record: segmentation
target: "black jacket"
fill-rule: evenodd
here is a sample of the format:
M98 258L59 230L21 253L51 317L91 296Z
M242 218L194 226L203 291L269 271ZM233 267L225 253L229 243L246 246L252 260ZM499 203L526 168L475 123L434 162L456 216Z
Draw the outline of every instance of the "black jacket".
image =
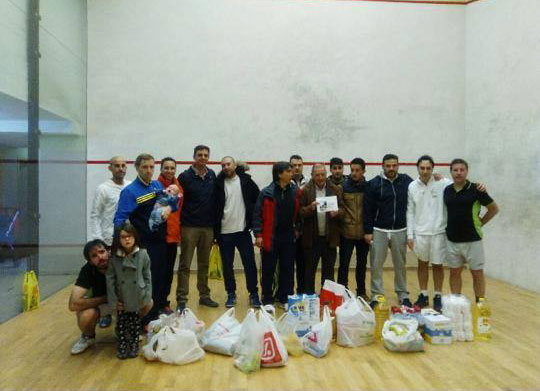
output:
M181 217L181 225L192 227L213 227L214 223L213 208L213 191L215 184L216 177L214 171L208 168L208 171L204 179L196 174L193 167L190 167L178 176L178 180L184 191L183 196L184 196Z
M372 234L374 227L391 230L406 228L406 216L408 192L408 186L412 182L412 178L406 174L398 174L397 178L392 182L380 175L374 178L368 182L364 198L364 228L365 234Z
M252 180L251 176L245 173L243 167L237 167L236 172L239 178L245 207L246 211L245 215L246 221L246 230L252 229L253 211L260 192L259 188L256 183ZM225 204L225 198L224 181L226 177L224 173L222 171L217 177L214 188L214 219L215 217L214 231L215 237L221 234L221 221L222 221Z

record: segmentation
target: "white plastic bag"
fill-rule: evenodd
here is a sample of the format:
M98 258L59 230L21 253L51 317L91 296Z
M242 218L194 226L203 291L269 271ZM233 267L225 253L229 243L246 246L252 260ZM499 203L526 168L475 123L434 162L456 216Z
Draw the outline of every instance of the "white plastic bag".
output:
M230 308L215 321L203 334L201 342L203 348L207 351L230 356L233 356L234 350L234 345L237 341L240 335L241 325L235 316L235 308Z
M152 338L143 348L143 353L146 359L151 361L158 360L167 363L179 365L190 363L204 358L204 352L200 347L194 332L190 330L179 329L174 327L165 326L156 334Z
M260 369L263 344L263 331L256 317L254 310L250 309L242 323L239 340L234 344L234 365L243 372L248 373Z
M159 318L150 322L149 322L148 326L147 341L150 341L152 337L160 331L164 326L178 327L178 313L175 312L169 315L163 314L159 315Z
M452 337L453 341L471 341L474 339L473 332L471 306L470 301L463 295L459 294L451 294L442 296L442 311L443 315L451 319L452 329Z
M424 343L422 337L418 331L418 322L414 319L393 319L385 322L382 332L384 346L390 351L403 352L407 352L422 351Z
M203 334L205 325L203 321L199 320L196 316L193 311L188 308L185 308L178 317L177 323L177 327L181 329L190 330L194 332L197 338L200 344Z
M355 298L350 290L346 290L350 298L336 309L337 337L337 344L341 346L350 347L356 347L366 345L374 341L375 317L374 312L362 297Z
M329 307L325 305L323 311L323 318L321 322L313 326L311 330L302 337L302 342L304 351L314 356L319 358L324 356L328 353L332 337L332 324Z
M301 338L297 335L297 331L301 324L301 319L295 316L288 312L283 313L276 323L276 327L281 337L286 348L288 353L293 356L300 356L304 353Z
M263 349L261 359L261 366L266 367L277 367L286 365L288 361L288 357L287 350L283 342L274 322L273 316L268 313L265 307L261 307L259 314L259 322L263 332Z

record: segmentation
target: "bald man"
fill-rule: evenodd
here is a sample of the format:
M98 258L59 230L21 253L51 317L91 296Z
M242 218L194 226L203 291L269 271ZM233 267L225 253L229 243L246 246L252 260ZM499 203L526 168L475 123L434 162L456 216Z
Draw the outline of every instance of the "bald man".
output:
M113 221L121 191L130 183L125 177L127 170L126 160L123 157L115 156L110 159L108 170L112 173L112 177L98 186L95 192L90 217L90 230L91 240L100 239L110 248L112 244L114 226ZM102 312L103 317L99 321L99 326L106 329L112 322L111 316L105 308Z

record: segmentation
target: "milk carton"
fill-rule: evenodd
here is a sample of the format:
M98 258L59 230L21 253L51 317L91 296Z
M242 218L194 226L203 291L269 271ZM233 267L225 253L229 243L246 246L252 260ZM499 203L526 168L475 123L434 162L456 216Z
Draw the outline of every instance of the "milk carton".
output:
M443 315L436 313L431 313L427 314L423 314L424 328L423 336L425 340L433 344L450 344L452 341L452 323L451 319Z

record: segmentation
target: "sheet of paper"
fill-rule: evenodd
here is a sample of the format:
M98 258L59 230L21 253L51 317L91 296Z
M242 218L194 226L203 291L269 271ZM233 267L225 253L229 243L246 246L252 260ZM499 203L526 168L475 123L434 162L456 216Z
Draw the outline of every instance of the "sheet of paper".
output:
M317 212L321 213L324 212L338 211L338 206L337 197L335 196L331 196L327 197L317 197L316 200L318 204L317 205Z

